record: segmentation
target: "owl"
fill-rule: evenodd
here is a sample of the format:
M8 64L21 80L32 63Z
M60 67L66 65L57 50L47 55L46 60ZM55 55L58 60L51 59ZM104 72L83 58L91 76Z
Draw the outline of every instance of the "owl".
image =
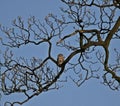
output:
M64 58L63 54L58 54L57 58L57 62L59 66L64 62Z

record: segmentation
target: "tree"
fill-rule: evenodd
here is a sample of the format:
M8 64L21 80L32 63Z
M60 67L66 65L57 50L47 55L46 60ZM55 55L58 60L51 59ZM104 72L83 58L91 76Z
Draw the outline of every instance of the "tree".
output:
M28 101L35 96L53 89L58 89L61 87L60 82L66 82L70 78L77 86L81 86L84 82L92 78L102 79L104 84L108 86L113 90L120 90L120 78L119 74L120 66L120 54L118 49L114 49L115 57L111 63L110 61L110 57L113 53L111 55L110 47L114 41L120 40L120 16L118 15L119 9L119 4L118 0L106 2L106 0L101 1L91 0L60 0L65 4L67 8L60 8L63 14L58 16L51 13L46 16L44 23L41 22L33 16L28 19L26 24L20 16L12 22L13 27L9 28L5 27L1 25L0 27L1 31L5 34L6 37L0 37L2 48L7 47L6 50L2 49L1 55L2 59L0 60L1 80L0 80L2 92L6 95L10 95L20 93L25 96L24 101L16 101L12 102L6 101L5 105L9 104L10 106L14 106L14 104L22 104ZM25 46L29 47L32 46L36 46L42 50L44 48L47 52L45 56L41 55L39 57L35 56L28 60L24 57L20 56L21 57L15 57L15 50L18 50ZM67 53L63 63L59 65L55 56L53 52L55 47L55 49L60 48ZM65 73L66 75L62 80L61 76ZM70 76L67 76L67 73L70 73Z

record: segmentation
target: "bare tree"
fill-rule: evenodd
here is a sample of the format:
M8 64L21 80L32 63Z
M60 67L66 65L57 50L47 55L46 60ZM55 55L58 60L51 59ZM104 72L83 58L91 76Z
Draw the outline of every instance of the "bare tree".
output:
M102 79L102 83L108 86L113 90L120 90L120 55L119 50L115 49L111 52L109 48L112 45L112 41L116 41L120 39L120 18L119 14L120 2L117 0L108 0L106 3L106 0L61 0L66 6L66 8L59 8L64 14L57 16L53 14L49 14L45 17L45 21L43 23L41 22L33 16L27 19L27 23L23 21L22 17L19 17L12 22L13 28L8 28L1 25L0 28L5 35L0 37L1 43L1 47L8 47L0 53L2 58L0 61L1 78L0 82L1 86L1 90L4 95L10 95L14 93L20 93L25 96L24 100L11 102L7 101L6 100L5 105L9 104L10 106L14 106L14 104L18 104L22 105L24 103L28 101L32 98L42 93L53 89L57 89L61 87L60 82L68 81L68 77L73 80L74 83L78 86L82 85L83 83L91 78ZM15 48L18 48L18 50L23 47L28 45L37 46L40 48L42 47L47 50L46 57L43 57L41 54L38 59L38 57L32 57L29 60L21 56L16 58L14 52ZM66 55L62 64L58 64L57 59L52 53L53 47L57 48L61 48L69 54ZM109 61L110 57L114 51L115 57L112 62ZM64 72L67 76L63 79L61 79L61 76ZM46 44L46 48L43 47L43 44ZM66 73L70 73L69 77Z

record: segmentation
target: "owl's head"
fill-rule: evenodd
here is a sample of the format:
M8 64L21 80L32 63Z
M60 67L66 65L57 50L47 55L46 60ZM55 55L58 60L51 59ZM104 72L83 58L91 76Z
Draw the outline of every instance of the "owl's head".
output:
M58 54L58 57L64 57L63 54Z

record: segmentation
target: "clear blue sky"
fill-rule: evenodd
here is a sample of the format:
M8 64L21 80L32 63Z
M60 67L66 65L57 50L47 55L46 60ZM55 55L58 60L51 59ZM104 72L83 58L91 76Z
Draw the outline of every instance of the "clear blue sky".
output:
M65 82L63 88L57 90L49 91L40 95L35 97L23 105L24 106L120 106L120 92L118 91L113 91L101 84L100 85L100 80L97 80L93 79L93 80L88 81L80 87L77 87L73 82L69 80L66 84ZM47 14L53 12L51 13L58 14L59 8L61 5L59 0L0 0L0 23L1 23L6 26L10 26L12 20L16 18L17 16L21 16L25 19L26 19L30 16L34 16L33 15L42 20ZM2 100L6 100L7 98L3 97Z

